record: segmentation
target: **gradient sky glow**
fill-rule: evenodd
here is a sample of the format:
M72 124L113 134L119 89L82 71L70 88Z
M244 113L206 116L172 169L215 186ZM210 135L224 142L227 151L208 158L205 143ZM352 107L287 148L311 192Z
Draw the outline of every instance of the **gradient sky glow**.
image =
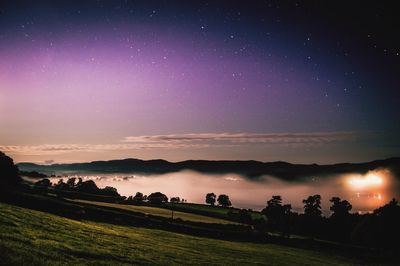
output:
M315 162L322 163L369 160L400 155L398 136L400 132L399 104L400 48L394 21L399 20L390 6L366 4L355 1L343 11L340 4L290 1L241 1L78 1L2 1L0 5L0 148L18 161L43 162L50 159L59 162L102 160L131 157L146 159L161 158L173 161L189 159L253 159L265 161L278 160L307 163Z

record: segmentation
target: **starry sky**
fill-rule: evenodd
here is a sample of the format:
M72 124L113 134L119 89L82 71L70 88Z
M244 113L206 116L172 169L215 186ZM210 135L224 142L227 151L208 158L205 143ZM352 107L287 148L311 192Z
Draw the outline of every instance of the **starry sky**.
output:
M355 162L400 156L400 120L399 115L400 93L400 43L396 26L400 24L395 3L370 1L246 1L0 1L0 148L16 160L46 163L103 160L131 157L145 159L161 158L172 161L191 159L228 159L272 161L281 160L298 163L312 163Z

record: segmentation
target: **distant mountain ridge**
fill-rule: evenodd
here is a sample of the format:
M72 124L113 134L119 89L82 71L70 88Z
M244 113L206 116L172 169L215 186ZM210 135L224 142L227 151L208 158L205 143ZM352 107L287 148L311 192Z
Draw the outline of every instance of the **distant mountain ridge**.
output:
M362 163L343 163L326 165L310 164L293 164L286 162L279 161L275 162L263 162L251 160L247 161L235 161L223 160L219 161L199 160L190 160L178 162L171 162L164 160L152 160L128 159L104 161L96 161L84 163L42 165L31 163L19 163L17 165L21 171L35 171L47 174L69 172L112 173L132 173L155 174L161 174L189 170L205 173L223 174L228 173L235 173L244 175L252 179L256 179L264 175L271 175L288 181L295 180L305 177L320 175L347 173L351 172L362 173L379 168L389 168L399 179L400 175L400 157L378 160Z

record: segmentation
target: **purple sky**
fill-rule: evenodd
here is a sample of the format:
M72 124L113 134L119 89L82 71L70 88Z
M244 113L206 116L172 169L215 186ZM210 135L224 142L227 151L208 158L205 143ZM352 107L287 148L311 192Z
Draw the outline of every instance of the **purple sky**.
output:
M95 9L85 4L47 3L24 5L20 9L10 3L1 6L0 25L4 30L0 34L0 148L19 161L43 162L48 159L63 162L132 157L145 159L161 158L173 161L189 159L230 159L283 160L294 162L318 162L361 161L399 155L397 146L392 141L399 126L393 126L395 100L392 89L382 90L377 87L380 78L369 78L370 67L362 68L357 60L359 55L349 47L332 48L329 43L337 41L336 36L329 42L313 27L298 31L295 21L290 21L286 15L274 15L287 23L283 26L275 21L256 28L249 10L229 12L214 7L201 14L195 8L198 3L187 9L175 9L161 5L130 5L118 2L118 10L110 9L113 3L99 1ZM215 12L222 12L227 17L219 19ZM366 59L372 66L375 59Z

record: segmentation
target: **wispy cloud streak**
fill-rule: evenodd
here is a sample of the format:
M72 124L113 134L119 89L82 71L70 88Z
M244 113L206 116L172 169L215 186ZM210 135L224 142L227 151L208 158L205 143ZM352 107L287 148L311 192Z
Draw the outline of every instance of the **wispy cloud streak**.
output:
M278 144L299 143L308 144L323 143L354 140L360 137L360 133L352 132L314 132L310 133L208 133L186 134L155 135L147 136L131 136L127 137L122 141L133 143L177 143L200 142L220 142L243 143L263 143Z
M186 143L188 144L148 143L143 143L139 144L54 144L32 145L0 145L0 150L4 152L12 154L35 155L43 155L58 154L74 152L96 152L119 151L127 150L150 149L168 149L191 148L205 148L209 147L209 144L194 144Z
M364 138L370 134L365 133L348 132L314 132L310 133L204 133L182 134L156 135L129 136L124 138L120 143L112 144L52 144L30 145L0 145L0 150L12 154L35 155L43 155L58 154L76 152L98 152L117 151L146 149L183 149L188 148L197 149L215 147L236 147L256 144L263 145L282 145L290 147L317 146L332 143L354 141Z

